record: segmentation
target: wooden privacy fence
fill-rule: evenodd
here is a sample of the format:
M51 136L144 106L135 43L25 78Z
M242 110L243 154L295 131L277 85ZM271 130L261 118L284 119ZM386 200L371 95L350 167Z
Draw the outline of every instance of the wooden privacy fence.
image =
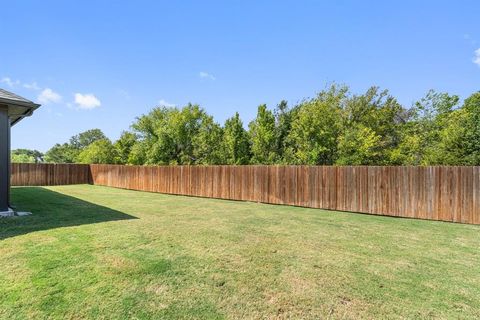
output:
M252 201L275 204L280 204L393 216L480 224L480 167L386 167L362 166L344 167L322 166L162 166L158 167L142 166L90 165L93 184L144 191L225 199Z
M11 167L11 186L41 186L58 185L81 184L86 184L91 183L90 165L80 164L44 164L22 163L13 163Z
M480 224L480 167L388 167L366 166L339 167L329 166L133 166L111 165L21 165L12 166L12 181L14 185L41 185L85 183L143 191L214 198L251 201L275 204L280 204L382 215Z

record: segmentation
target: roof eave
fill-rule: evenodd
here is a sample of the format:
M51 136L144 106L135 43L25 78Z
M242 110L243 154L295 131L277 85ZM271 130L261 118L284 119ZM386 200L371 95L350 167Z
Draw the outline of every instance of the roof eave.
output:
M26 109L25 112L20 115L19 116L18 118L11 122L11 126L13 126L24 118L27 117L31 116L35 110L39 108L42 105L33 103L28 104L24 103L21 104L13 103L11 101L7 104L9 105L13 105L18 107L22 107ZM4 99L0 99L0 103L4 103Z
M41 105L36 103L10 99L0 98L0 104L12 105L22 107L28 108L32 108L36 109Z

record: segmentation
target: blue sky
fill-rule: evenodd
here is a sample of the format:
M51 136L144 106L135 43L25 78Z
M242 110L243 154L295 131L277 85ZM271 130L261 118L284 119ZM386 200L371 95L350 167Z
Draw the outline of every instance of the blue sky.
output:
M0 52L0 86L42 104L34 116L23 121L13 128L12 147L37 149L45 151L57 142L64 142L72 135L91 128L100 128L113 140L139 116L160 103L181 106L189 102L201 104L220 123L239 110L245 125L255 116L257 105L265 103L272 107L284 98L293 104L305 97L312 97L328 83L335 82L349 85L358 94L374 84L388 90L406 107L432 89L458 94L463 98L480 89L480 49L480 7L480 1L186 1L0 1L2 15L0 22L2 48Z

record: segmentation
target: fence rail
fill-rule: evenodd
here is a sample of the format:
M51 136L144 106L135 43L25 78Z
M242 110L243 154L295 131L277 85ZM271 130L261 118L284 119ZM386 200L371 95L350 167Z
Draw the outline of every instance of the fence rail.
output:
M366 166L339 167L329 166L132 166L110 165L56 165L58 166L71 166L67 168L48 169L41 164L36 167L27 167L23 165L13 165L12 182L16 185L32 185L31 183L52 185L62 184L85 183L143 191L214 198L251 201L275 204L279 204L402 217L480 224L480 167L388 167ZM71 174L76 178L68 178Z

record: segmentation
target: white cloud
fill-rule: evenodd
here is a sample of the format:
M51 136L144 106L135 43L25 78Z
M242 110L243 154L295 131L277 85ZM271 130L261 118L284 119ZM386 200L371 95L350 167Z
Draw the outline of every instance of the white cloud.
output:
M215 76L206 72L203 71L199 73L199 77L205 79L215 80L216 79Z
M1 83L5 83L6 84L10 87L13 87L20 84L20 81L18 80L15 81L8 77L3 77L0 81Z
M475 51L475 56L473 60L473 63L477 64L480 68L480 48Z
M101 102L100 101L95 95L91 94L87 94L75 93L75 104L77 104L78 108L83 109L93 109L101 106Z
M167 102L166 100L162 99L158 101L158 105L166 107L174 107L177 105Z
M23 84L23 87L28 89L35 90L41 90L41 89L36 82L31 82L33 83L27 83Z
M34 81L31 83L24 83L21 81L17 79L18 80L14 80L9 77L4 77L0 79L0 83L4 83L8 85L10 87L21 86L27 89L39 91L40 90L42 90L42 88L38 85L36 81Z
M62 97L51 89L50 88L46 88L39 94L38 98L37 98L39 102L45 104L54 103L58 103L62 101Z
M41 90L41 89L35 81L31 83L22 83L22 81L18 80L13 80L9 77L4 77L0 79L0 83L4 83L10 87L20 86L20 85L27 89L34 90L39 91L37 90Z

